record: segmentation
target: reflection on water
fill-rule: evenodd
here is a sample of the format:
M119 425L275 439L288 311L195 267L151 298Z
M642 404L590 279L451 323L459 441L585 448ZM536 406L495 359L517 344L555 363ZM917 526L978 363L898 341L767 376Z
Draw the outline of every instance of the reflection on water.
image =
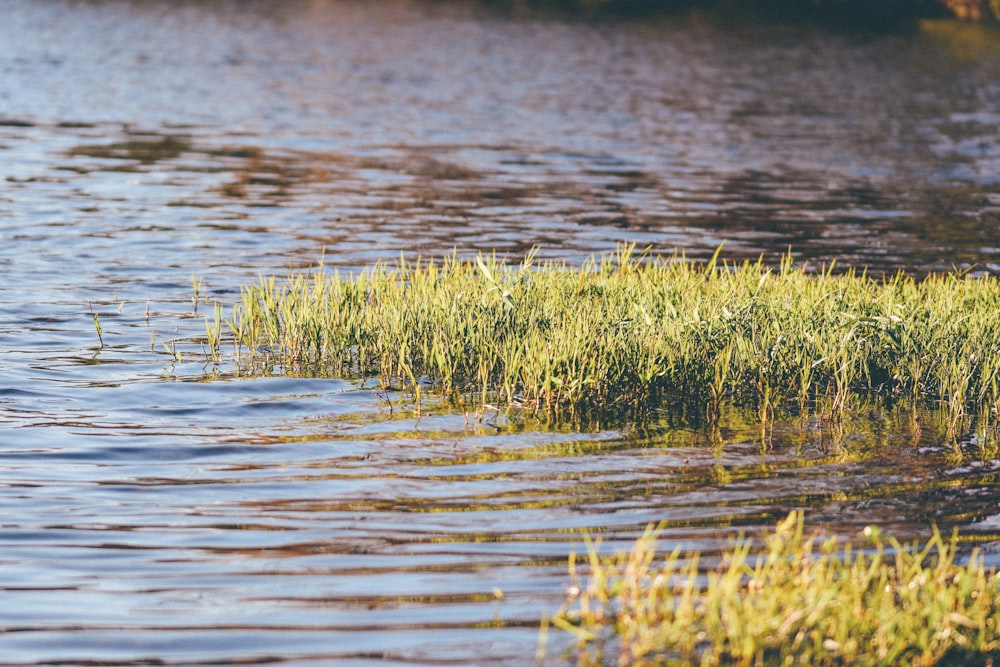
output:
M268 222L300 233L293 251L315 257L315 244L326 244L339 264L365 265L376 242L391 256L401 250L441 253L455 246L517 252L538 244L546 255L578 257L605 251L623 237L668 253L677 247L699 257L726 240L731 254L752 257L792 252L813 261L919 271L997 264L999 57L988 35L949 32L941 22L885 35L835 34L804 26L728 26L685 17L594 22L507 16L473 4L315 2L276 10L270 3L192 3L168 8L155 3L54 4L11 10L2 51L6 91L0 113L11 178L22 183L67 185L73 207L98 209L109 188L126 199L115 215L146 214L164 198L181 210L155 214L164 225L259 214L260 205L281 208Z
M919 432L908 415L866 413L839 442L822 423L789 424L776 430L773 450L760 449L757 427L730 414L720 438L674 420L554 427L514 413L468 425L463 415L436 408L416 421L396 395L392 414L373 388L298 376L235 379L227 365L206 361L204 317L260 275L318 263L353 269L408 253L522 252L537 244L542 257L576 261L625 241L704 257L725 240L728 256L776 258L790 247L803 260L918 272L958 266L984 272L998 268L1000 61L992 42L945 23L880 35L852 35L790 25L724 25L691 15L602 22L500 12L476 3L363 2L0 2L0 234L0 590L0 660L6 664L225 664L267 660L297 664L525 664L535 658L539 619L562 603L566 558L584 528L622 549L649 522L666 521L666 541L714 552L741 529L766 525L792 508L808 508L810 522L847 535L873 520L903 537L926 535L931 519L999 541L995 462L970 436L958 451L942 446L929 414ZM550 657L565 647L565 638L550 637Z

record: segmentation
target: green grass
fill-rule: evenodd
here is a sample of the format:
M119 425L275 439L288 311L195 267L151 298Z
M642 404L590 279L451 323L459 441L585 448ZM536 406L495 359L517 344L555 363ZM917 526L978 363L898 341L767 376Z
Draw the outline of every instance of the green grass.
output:
M490 403L557 415L591 414L597 411L671 409L711 423L727 405L756 414L765 438L776 416L814 413L837 425L849 409L874 402L917 409L942 408L951 437L972 423L995 438L1000 401L1000 280L954 273L918 279L900 275L879 279L853 272L811 271L786 259L773 269L760 262L728 265L718 260L698 264L675 257L635 257L630 246L579 267L533 261L533 255L511 266L494 257L378 265L353 277L319 269L246 287L229 325L235 337L238 364L245 374L270 371L377 380L385 387L414 393L417 404L428 390L469 411Z
M580 582L573 559L569 567L574 582L568 602L550 622L577 637L578 664L827 665L987 665L1000 655L1000 576L984 567L981 556L974 552L965 564L957 562L957 536L945 541L937 531L925 546L903 545L869 527L859 548L804 534L802 514L791 513L756 549L753 540L743 537L724 553L721 565L704 573L699 566L699 555L676 551L654 564L655 531L650 528L629 553L600 558L595 545L589 544L589 582Z

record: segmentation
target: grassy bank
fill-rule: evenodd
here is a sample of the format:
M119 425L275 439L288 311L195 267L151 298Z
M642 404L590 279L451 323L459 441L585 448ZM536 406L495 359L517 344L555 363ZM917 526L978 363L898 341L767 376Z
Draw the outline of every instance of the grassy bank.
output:
M793 513L765 537L763 548L756 548L750 539L741 539L723 555L722 564L706 573L699 570L699 555L674 552L660 563L654 563L655 538L652 530L639 540L630 553L601 558L593 546L589 555L589 582L580 582L571 560L571 573L575 583L566 606L551 620L556 625L579 638L580 664L825 665L987 665L1000 656L1000 576L986 569L976 553L963 565L956 561L956 539L944 540L937 532L925 546L903 546L873 528L865 529L866 541L855 550L833 538L823 541L803 534L802 516Z
M726 404L755 412L765 427L779 414L822 414L835 421L853 406L870 403L944 408L952 432L974 417L994 433L1000 399L1000 280L951 274L917 280L901 275L878 279L854 273L811 272L787 259L774 270L759 262L732 266L715 260L701 265L673 258L636 258L628 247L616 254L578 267L531 261L509 266L494 257L372 267L354 278L320 270L247 287L231 321L240 366L248 373L269 370L350 378L377 378L384 386L416 393L434 391L467 410L490 402L567 416L595 410L644 410L659 407L685 411L691 418L712 421Z

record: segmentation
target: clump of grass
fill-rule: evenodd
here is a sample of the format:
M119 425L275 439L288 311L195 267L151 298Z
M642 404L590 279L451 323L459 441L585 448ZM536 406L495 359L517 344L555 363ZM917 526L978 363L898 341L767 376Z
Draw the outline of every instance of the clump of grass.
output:
M698 553L685 555L677 548L660 563L654 563L656 531L650 528L628 553L600 558L596 546L588 542L589 583L582 585L573 560L569 569L575 583L569 601L551 622L578 637L581 664L809 665L883 665L990 664L1000 653L1000 576L986 569L975 551L964 566L957 561L957 534L945 541L937 530L924 547L902 545L873 528L865 529L865 543L858 548L804 534L802 514L793 512L763 541L764 547L755 553L753 540L741 537L724 555L719 567L702 573Z
M533 254L511 266L490 255L463 262L454 255L441 261L378 265L354 277L321 270L291 275L282 283L271 277L245 289L230 324L235 336L240 366L249 373L276 366L298 373L379 379L383 385L417 393L431 389L459 405L507 404L559 414L669 406L711 423L726 404L756 412L765 438L777 414L815 410L837 425L848 408L861 402L910 403L916 408L945 406L951 436L977 418L995 432L1000 402L1000 282L992 277L975 278L957 273L917 279L900 274L879 280L856 272L810 271L787 258L773 269L761 261L729 266L717 257L702 265L674 257L636 257L629 246L612 255L574 268L560 263L535 263Z

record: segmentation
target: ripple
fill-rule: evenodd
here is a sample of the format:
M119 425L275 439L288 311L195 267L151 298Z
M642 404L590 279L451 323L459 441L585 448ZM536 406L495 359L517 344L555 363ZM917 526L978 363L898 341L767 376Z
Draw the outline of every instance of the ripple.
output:
M515 410L477 421L439 404L414 414L411 397L360 383L304 377L280 368L255 378L239 378L232 361L211 361L203 340L216 303L229 318L243 284L317 264L348 272L405 256L496 251L514 258L536 245L539 258L578 262L627 242L697 258L710 256L724 240L729 257L774 260L791 247L799 259L894 272L997 266L996 57L955 59L945 37L916 31L865 37L791 25L726 25L679 16L601 23L530 14L511 16L477 3L305 2L120 3L0 1L5 23L0 59L5 84L0 125L0 269L0 591L0 654L5 664L325 664L522 665L534 660L540 619L563 603L568 554L584 552L583 530L601 539L605 550L626 548L648 523L663 523L663 546L701 549L708 563L742 530L754 531L792 509L807 509L810 525L848 536L874 520L903 539L926 535L929 522L967 527L996 543L996 470L970 439L956 455L928 425L916 432L906 415L889 414L838 441L822 423L779 424L771 448L760 447L757 427L732 414L718 438L665 416L647 424L557 425ZM570 639L552 634L548 656L558 656Z

